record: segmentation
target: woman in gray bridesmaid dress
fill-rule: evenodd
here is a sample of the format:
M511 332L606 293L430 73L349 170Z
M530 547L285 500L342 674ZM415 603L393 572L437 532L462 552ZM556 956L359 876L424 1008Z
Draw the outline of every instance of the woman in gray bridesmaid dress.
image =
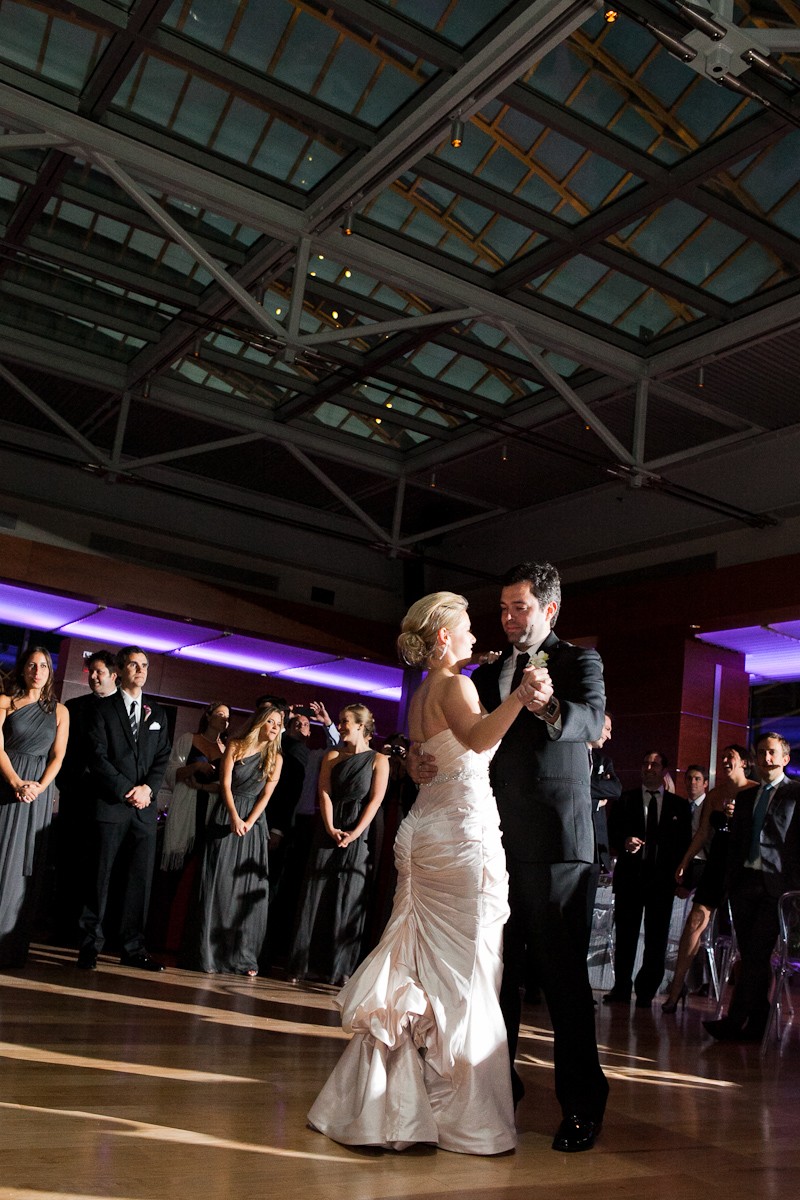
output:
M243 735L228 742L220 770L220 792L208 824L201 875L196 953L192 958L197 969L212 973L237 973L255 977L258 973L258 959L266 936L269 892L266 807L280 777L282 758L278 748L283 722L283 711L270 705L257 711Z
M367 834L371 823L379 809L388 785L389 766L387 757L368 748L374 729L374 718L366 706L354 704L342 709L338 726L341 737L340 745L324 757L319 780L320 810L307 871L288 972L290 979L305 979L342 985L349 978L360 960L373 867Z
M65 706L57 703L53 691L53 667L49 653L41 647L32 647L20 661L10 695L0 696L0 967L22 967L27 959L46 856L46 835L52 819L54 780L62 762L68 736L69 716Z

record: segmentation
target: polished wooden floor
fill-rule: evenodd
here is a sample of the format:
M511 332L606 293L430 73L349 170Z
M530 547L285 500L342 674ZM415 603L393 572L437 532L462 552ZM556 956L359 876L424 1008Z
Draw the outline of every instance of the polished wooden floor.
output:
M305 1113L344 1045L329 991L304 991L270 979L249 980L172 970L151 977L103 959L96 974L76 970L69 952L38 946L25 970L0 972L0 1193L3 1200L43 1200L48 1197L181 1200L216 1200L243 1195L291 1200L467 1197L566 1200L587 1197L686 1200L691 1196L795 1200L800 1184L800 1002L795 1026L762 1057L758 1046L719 1046L704 1035L699 1022L711 1013L710 1002L693 999L684 1013L667 1019L661 1012L599 1008L598 1033L612 1089L605 1127L594 1151L573 1156L554 1153L549 1146L558 1117L552 1093L551 1041L544 1008L527 1008L520 1054L528 1093L518 1111L519 1143L516 1153L498 1158L472 1158L421 1147L401 1154L343 1149L305 1127Z

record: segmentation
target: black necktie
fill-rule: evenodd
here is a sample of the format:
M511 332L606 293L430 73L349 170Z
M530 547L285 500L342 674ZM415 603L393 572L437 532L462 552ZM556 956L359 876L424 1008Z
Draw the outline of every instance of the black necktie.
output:
M769 783L763 786L758 799L754 807L750 849L748 861L753 862L757 860L761 853L760 844L761 835L773 788L773 784Z
M520 685L525 668L528 666L530 659L529 653L523 652L518 655L515 664L510 687L510 694Z
M645 832L645 846L644 857L645 861L651 862L655 860L657 850L658 808L657 794L653 792L648 792L649 800L647 812Z
M132 733L135 741L138 736L138 723L136 713L136 706L135 701L131 701L129 715Z

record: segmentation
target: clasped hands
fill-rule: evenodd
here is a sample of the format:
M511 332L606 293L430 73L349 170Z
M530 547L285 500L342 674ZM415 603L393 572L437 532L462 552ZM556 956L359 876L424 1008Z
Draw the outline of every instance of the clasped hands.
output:
M335 828L329 831L329 835L339 848L345 848L358 838L359 835L355 835L353 831L346 831Z
M129 805L139 810L143 810L151 804L153 797L153 793L149 786L145 784L137 785L130 789L125 798Z
M42 790L41 784L37 781L33 780L23 780L15 790L16 797L19 802L29 804L34 802Z
M524 670L521 682L516 690L517 697L530 712L537 714L543 711L549 703L553 695L553 687L549 672L546 667L529 667Z

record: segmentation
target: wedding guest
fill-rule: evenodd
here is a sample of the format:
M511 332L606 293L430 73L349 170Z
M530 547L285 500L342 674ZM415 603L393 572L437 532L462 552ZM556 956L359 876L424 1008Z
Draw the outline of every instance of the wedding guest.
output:
M161 858L161 870L180 871L191 853L201 851L204 842L209 797L219 792L218 767L225 749L225 737L230 721L230 709L225 703L215 701L208 705L201 716L196 734L186 733L177 738L173 746L164 781L172 793L169 806Z
M675 1013L679 1003L685 1004L687 992L686 977L701 944L702 936L711 919L712 913L724 902L729 840L729 820L733 817L736 799L740 793L757 785L746 776L750 761L749 751L742 745L732 744L724 748L722 760L722 779L708 794L703 803L699 824L693 838L676 871L675 879L679 889L684 888L687 875L701 848L706 850L705 864L694 894L692 905L681 935L675 969L668 996L661 1010L668 1015Z
M318 812L318 784L321 765L326 753L339 744L340 735L322 701L310 701L309 706L325 738L324 746L308 749L302 784L287 836L283 869L277 895L271 903L268 930L269 957L271 964L279 963L284 966L291 949L292 935L295 925ZM291 743L284 739L288 749Z
M389 778L388 759L369 747L374 728L374 716L364 705L350 704L341 711L338 727L341 739L339 747L328 752L322 762L319 784L320 810L289 967L289 978L319 980L340 985L350 977L361 955L371 869L367 831L382 802Z
M230 740L220 766L220 790L210 818L201 871L198 938L193 958L198 969L208 972L229 972L255 977L258 973L258 960L266 934L269 899L267 806L278 782L283 762L279 749L279 738L283 725L283 710L267 705L257 710L241 735Z
M46 834L52 818L54 782L64 756L69 731L69 714L64 705L57 703L53 689L53 668L50 654L44 647L35 646L23 653L16 668L10 694L0 696L0 967L20 967L26 964L46 858Z
M65 706L70 716L69 736L63 761L56 780L58 791L58 811L54 826L56 887L55 893L53 938L57 944L73 947L77 945L80 936L78 923L83 905L86 882L89 869L89 850L92 832L90 790L90 752L87 734L95 704L105 701L116 693L117 669L115 656L109 650L98 650L85 659L89 689L88 693L67 700Z
M630 1004L632 990L635 986L637 1008L650 1007L664 977L668 935L675 893L675 872L691 840L691 816L688 802L665 788L665 779L668 763L664 753L653 751L644 756L641 768L641 786L623 793L613 807L610 831L611 842L618 855L613 877L615 937L614 987L602 998L605 1004ZM643 917L644 921L644 949L641 967L633 980L634 965Z
M761 1041L770 1011L771 957L779 932L778 901L783 892L800 889L800 783L785 774L792 754L788 741L775 731L761 736L755 749L760 785L738 795L731 830L728 872L728 886L741 966L726 1017L702 1022L708 1033L719 1041Z
M98 955L105 942L104 922L112 870L124 847L129 851L124 860L123 900L120 924L121 964L148 971L162 971L164 967L145 950L145 930L156 855L157 799L171 751L165 711L155 698L142 694L149 670L148 656L139 646L124 647L117 656L119 687L115 695L95 707L87 734L91 758L91 792L94 805L93 852L90 884L79 924L83 935L77 965L84 970L96 969Z

